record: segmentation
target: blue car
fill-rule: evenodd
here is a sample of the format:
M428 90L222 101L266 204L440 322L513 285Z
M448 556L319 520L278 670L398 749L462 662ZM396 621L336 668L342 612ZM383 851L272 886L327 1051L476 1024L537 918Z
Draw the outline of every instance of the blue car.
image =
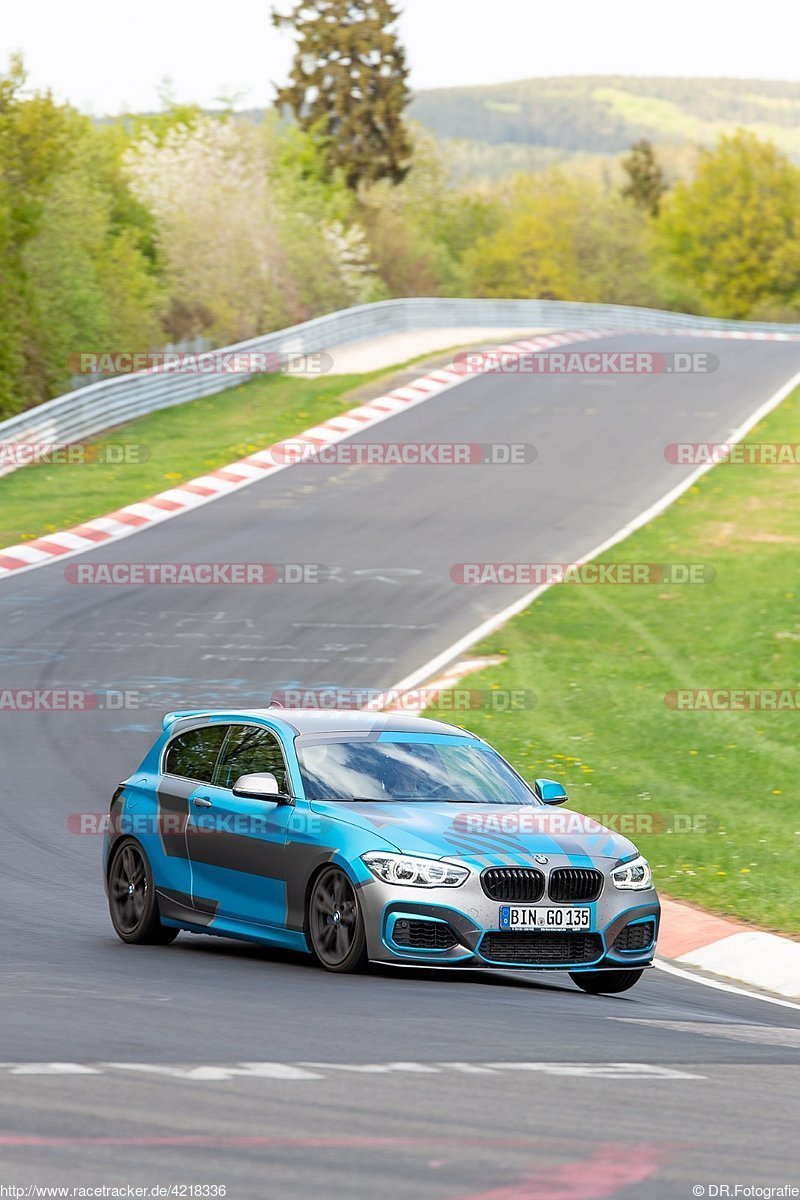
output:
M104 871L113 928L125 943L171 943L181 930L243 939L310 954L330 972L353 971L368 961L431 967L565 971L588 993L622 992L634 985L654 957L660 910L649 867L631 842L579 814L555 807L567 800L562 785L542 778L531 788L486 742L456 727L410 715L270 709L243 712L172 712L163 719L163 731L139 767L113 794L104 849Z

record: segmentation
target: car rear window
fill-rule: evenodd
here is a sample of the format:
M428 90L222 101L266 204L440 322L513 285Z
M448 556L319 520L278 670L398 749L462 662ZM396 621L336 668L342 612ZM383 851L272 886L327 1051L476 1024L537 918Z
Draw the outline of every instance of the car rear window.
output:
M215 725L187 731L174 739L168 748L164 768L166 773L203 782L211 782L216 761L228 726L222 725Z

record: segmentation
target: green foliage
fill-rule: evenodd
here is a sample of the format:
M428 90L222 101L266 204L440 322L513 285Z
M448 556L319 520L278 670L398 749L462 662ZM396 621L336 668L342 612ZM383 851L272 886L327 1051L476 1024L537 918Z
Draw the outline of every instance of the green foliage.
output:
M577 189L562 177L554 174L538 182L523 176L517 178L511 187L503 222L497 231L480 240L466 256L472 292L489 297L574 299L580 287L576 234L580 215L581 199Z
M50 94L27 94L22 61L13 57L7 75L0 80L0 239L4 267L0 281L0 415L8 415L70 386L69 354L119 338L118 348L148 348L162 341L158 312L162 301L153 271L149 213L134 202L121 170L119 147L112 130L100 129L69 106L57 104Z
M410 147L402 115L410 97L405 53L392 27L398 16L390 0L297 0L288 16L273 12L273 22L277 28L290 28L297 34L297 46L289 84L277 91L276 105L289 108L302 128L321 137L329 173L341 170L350 189L385 177L398 184L407 173Z
M679 297L676 287L668 286L651 265L647 219L616 194L586 181L574 180L557 171L536 176L518 176L506 190L502 218L495 231L482 238L464 255L470 293L489 297L534 298L675 307ZM691 305L687 288L680 299Z
M22 251L30 303L30 337L28 379L36 395L48 396L70 387L69 356L84 350L140 350L157 346L163 339L159 318L163 298L147 257L140 248L141 230L134 224L124 224L116 212L125 189L118 171L110 183L111 164L105 159L104 149L89 121L74 114L70 134L71 155L53 179L43 204L39 228Z
M265 133L271 144L269 179L275 198L279 236L286 258L285 294L288 319L299 321L337 308L384 298L385 290L374 270L357 203L340 170L330 172L318 139L293 124L282 129L275 120L267 123Z
M49 94L27 98L25 94L25 72L20 57L12 56L8 73L0 79L0 241L3 267L0 280L0 415L8 415L24 405L37 392L29 373L36 361L36 348L30 316L31 299L29 278L24 259L25 248L36 235L41 225L50 181L69 156L67 127L72 115L71 110L59 108Z
M367 231L373 261L391 296L463 295L467 286L463 263L466 254L475 239L494 229L500 211L494 198L486 194L452 187L449 181L449 164L443 160L438 145L418 127L412 127L413 149L412 165L404 180L397 186L385 180L360 192L361 217Z
M622 195L632 200L639 208L653 216L658 215L662 197L668 189L664 174L653 149L652 143L647 139L641 139L631 147L631 153L623 159L622 165L628 179L622 190Z
M709 307L722 317L745 318L759 308L777 306L800 313L800 173L773 145L759 141L754 135L742 130L731 136L724 136L715 150L703 153L694 180L678 184L666 202L657 225L657 243L668 271L689 280Z
M369 300L383 294L372 267L365 235L357 220L355 199L339 172L328 174L315 138L296 127L283 127L274 118L261 125L231 117L221 119L204 117L189 126L175 126L160 140L147 131L124 158L135 196L154 214L159 262L170 297L168 320L171 332L185 336L207 335L218 344L230 344L328 311Z

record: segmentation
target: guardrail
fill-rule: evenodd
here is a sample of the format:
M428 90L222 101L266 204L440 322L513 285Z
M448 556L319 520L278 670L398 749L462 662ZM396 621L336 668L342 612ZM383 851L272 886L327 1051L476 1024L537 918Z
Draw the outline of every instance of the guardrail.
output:
M732 321L636 307L539 300L514 300L410 298L384 301L339 311L214 352L218 354L236 351L279 355L309 354L357 340L411 330L444 327L549 327L566 329L617 328L662 331L686 329L716 331L745 331L800 335L800 326ZM62 395L0 423L0 443L28 443L69 444L148 413L221 392L252 377L243 374L193 373L165 370L151 370L100 381ZM13 463L0 468L0 475L16 468Z

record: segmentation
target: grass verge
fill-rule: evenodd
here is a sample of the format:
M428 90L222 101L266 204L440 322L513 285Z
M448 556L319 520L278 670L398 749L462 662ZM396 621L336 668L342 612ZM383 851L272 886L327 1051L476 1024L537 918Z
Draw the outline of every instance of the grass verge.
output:
M528 779L553 776L565 782L573 808L596 816L634 814L640 830L631 836L652 863L657 884L664 894L791 935L800 935L800 835L799 786L800 710L792 708L715 711L672 708L665 698L677 689L783 689L800 699L800 465L721 465L709 472L668 511L602 556L602 562L708 563L716 572L712 582L683 586L559 585L473 650L476 655L502 655L503 662L468 678L469 689L530 689L536 704L505 715L482 708L458 720L493 743ZM800 443L800 392L795 393L748 435L747 442Z

